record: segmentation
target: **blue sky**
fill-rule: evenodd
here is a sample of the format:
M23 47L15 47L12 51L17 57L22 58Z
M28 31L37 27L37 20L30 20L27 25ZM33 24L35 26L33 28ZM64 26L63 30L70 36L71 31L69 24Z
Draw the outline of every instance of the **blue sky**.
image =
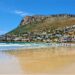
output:
M58 14L64 14L62 13L71 14L75 14L75 0L0 0L0 34L3 34L10 31L11 30L17 27L19 24L21 20L24 16L31 15L39 15L37 14L43 15Z

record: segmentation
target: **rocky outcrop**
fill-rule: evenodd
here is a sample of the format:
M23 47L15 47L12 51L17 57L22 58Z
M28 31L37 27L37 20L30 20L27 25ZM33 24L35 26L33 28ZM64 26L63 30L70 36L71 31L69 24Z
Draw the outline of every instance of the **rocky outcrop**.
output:
M55 15L45 16L39 15L29 16L23 17L25 18L21 21L20 26L21 26L33 23L34 22L39 22L44 20L48 18L52 20L53 18L53 21L56 17L56 19L60 18L58 19L63 19L71 17L75 17L75 15L67 14L59 14ZM55 18L54 19L54 17L55 17Z
M45 19L47 17L43 16L27 16L21 21L20 25L23 25L21 26L28 24L35 22L39 22Z

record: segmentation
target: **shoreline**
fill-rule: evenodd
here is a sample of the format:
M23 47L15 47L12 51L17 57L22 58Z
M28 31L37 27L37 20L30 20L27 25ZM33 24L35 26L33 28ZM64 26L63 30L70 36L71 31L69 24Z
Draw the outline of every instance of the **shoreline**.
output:
M27 50L28 49L34 49L47 48L60 47L75 47L75 44L73 43L33 43L19 44L15 44L9 43L11 44L0 44L0 51L8 51L9 49L9 51L13 50L14 51L23 49Z

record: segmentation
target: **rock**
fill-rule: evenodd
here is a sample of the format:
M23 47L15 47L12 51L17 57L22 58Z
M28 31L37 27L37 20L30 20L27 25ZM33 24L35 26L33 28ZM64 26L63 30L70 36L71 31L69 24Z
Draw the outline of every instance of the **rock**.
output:
M67 14L57 14L55 15L46 16L40 15L29 16L23 17L25 18L21 21L20 26L26 25L34 22L39 22L44 20L48 18L51 19L55 20L54 19L55 16L56 19L60 18L58 19L63 19L71 17L75 17L75 15Z
M45 19L47 17L43 16L27 16L21 21L20 26L26 25L34 22L39 22Z

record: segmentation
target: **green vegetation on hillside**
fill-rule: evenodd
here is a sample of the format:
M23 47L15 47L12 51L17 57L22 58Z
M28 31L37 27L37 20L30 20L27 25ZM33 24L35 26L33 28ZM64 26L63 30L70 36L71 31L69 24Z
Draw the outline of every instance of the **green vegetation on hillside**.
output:
M11 34L18 34L16 35L21 34L27 32L39 32L37 33L44 32L48 32L53 33L55 29L56 29L60 28L61 29L65 27L70 26L75 24L75 17L72 16L71 18L71 16L67 17L68 16L63 17L65 16L61 16L57 17L59 16L56 16L52 17L48 17L45 19L39 22L36 22L35 20L35 22L24 25L19 26L15 29L8 33Z

